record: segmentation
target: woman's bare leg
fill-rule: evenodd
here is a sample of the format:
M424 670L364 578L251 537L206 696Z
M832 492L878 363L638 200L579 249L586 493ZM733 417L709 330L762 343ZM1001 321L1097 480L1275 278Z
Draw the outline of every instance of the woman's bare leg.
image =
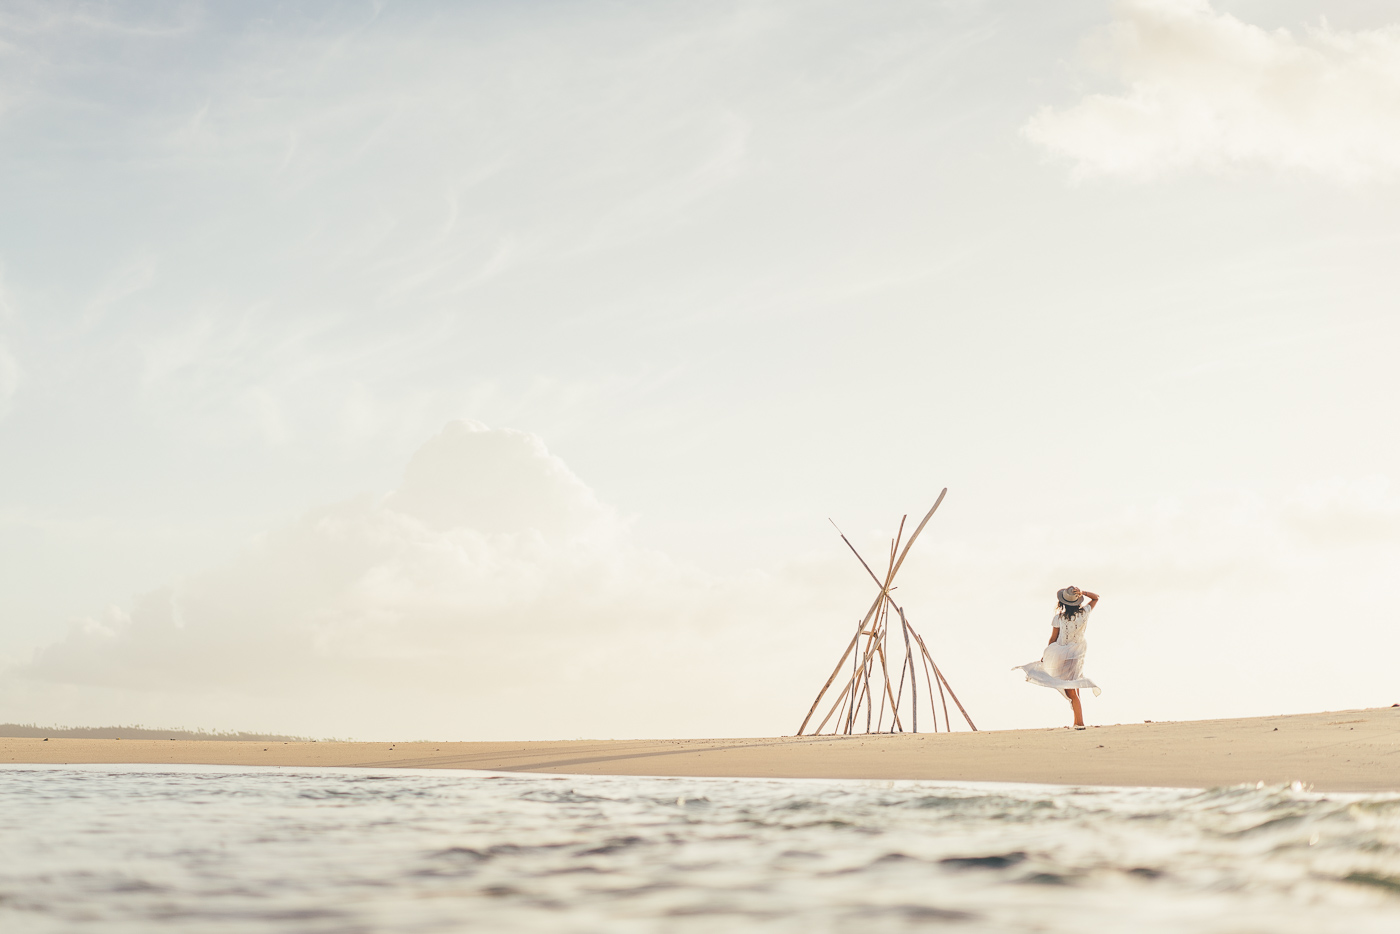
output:
M1065 692L1071 704L1074 716L1074 726L1085 726L1083 716L1080 698L1078 689L1070 689Z

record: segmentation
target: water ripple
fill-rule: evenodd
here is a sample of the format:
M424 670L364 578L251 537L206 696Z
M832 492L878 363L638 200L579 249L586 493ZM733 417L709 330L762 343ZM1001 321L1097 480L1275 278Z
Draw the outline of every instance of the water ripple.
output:
M443 772L24 766L0 770L0 931L21 932L509 932L872 932L917 930L1079 932L1393 932L1400 929L1400 796L1322 795L1291 786L1190 790L1070 788L929 783L567 777Z

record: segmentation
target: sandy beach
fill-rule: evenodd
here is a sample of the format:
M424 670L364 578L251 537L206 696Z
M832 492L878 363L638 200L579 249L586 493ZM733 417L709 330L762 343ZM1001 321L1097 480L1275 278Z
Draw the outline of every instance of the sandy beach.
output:
M1400 791L1400 707L1271 717L1095 726L1083 731L1051 729L959 733L676 740L587 740L524 742L254 742L43 738L0 739L0 763L96 763L196 764L371 768L437 768L554 773L677 776L955 780L1133 786L1195 787L1299 781L1320 791Z

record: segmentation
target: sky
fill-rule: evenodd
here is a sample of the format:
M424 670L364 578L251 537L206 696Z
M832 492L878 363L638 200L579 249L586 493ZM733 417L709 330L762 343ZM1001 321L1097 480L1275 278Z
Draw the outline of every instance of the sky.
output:
M792 734L875 594L828 518L868 556L885 554L900 522L950 492L900 572L898 596L980 728L1066 724L1069 705L1010 669L1040 656L1058 588L1072 583L1103 594L1089 631L1090 723L1260 715L1400 703L1394 581L1400 578L1400 366L1400 13L1374 0L726 2L0 3L0 721L225 729L402 740Z

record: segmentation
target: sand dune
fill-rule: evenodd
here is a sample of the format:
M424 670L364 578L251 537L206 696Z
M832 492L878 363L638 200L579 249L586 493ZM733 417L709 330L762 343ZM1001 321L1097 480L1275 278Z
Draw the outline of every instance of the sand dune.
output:
M625 740L521 742L248 742L11 738L0 739L0 763L122 763L473 769L503 771L638 775L950 780L1187 787L1298 781L1322 791L1400 791L1400 708L1384 708L1260 718L1111 725L1080 731L1053 729L941 734L670 740Z

